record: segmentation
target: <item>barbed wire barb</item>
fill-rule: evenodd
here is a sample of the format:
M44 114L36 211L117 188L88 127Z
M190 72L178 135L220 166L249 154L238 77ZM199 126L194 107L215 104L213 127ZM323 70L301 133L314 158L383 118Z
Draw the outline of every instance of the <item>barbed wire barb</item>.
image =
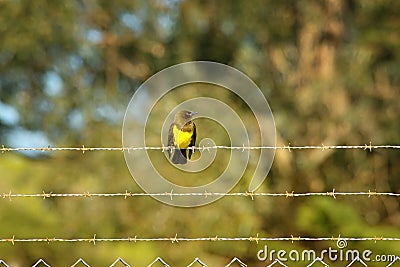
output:
M92 239L89 240L89 243L91 243L92 241L93 245L96 245L96 234L94 234Z
M336 199L335 190L335 188L333 188L332 192L327 192L327 195L330 196L331 196L335 199Z

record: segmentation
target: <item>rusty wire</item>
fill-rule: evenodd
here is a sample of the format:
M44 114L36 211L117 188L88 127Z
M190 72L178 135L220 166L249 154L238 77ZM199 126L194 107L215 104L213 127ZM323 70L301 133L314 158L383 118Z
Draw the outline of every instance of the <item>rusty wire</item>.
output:
M94 245L98 242L170 242L172 243L201 241L206 242L229 241L246 241L250 242L271 241L287 241L291 242L308 241L371 241L375 242L386 241L400 241L400 237L339 237L297 237L293 236L281 237L260 237L259 235L247 237L178 237L177 233L174 237L156 237L154 238L142 237L98 238L95 233L91 238L58 238L54 237L26 238L16 238L15 235L10 238L0 238L0 243L12 243L10 244L29 242L49 243L58 242L88 242ZM147 193L133 193L128 191L113 193L60 193L46 192L30 194L21 194L9 192L0 194L2 198L12 200L13 198L26 197L36 197L45 199L49 198L72 197L122 197L125 199L134 197L153 196L166 196L171 198L176 197L188 196L209 197L217 196L244 197L249 197L254 200L257 197L298 197L325 196L335 198L339 196L361 196L372 197L376 196L387 197L400 197L400 193L388 192L378 192L369 190L362 192L337 192L333 190L330 192L307 192L303 193L287 192L278 193L254 192L242 192L232 193L210 192L177 193L173 192ZM211 146L193 147L201 151L213 149L248 150L257 150L264 149L285 150L289 151L315 149L319 150L342 149L354 149L367 150L371 151L377 149L400 149L400 145L370 145L323 145L293 146L289 145L277 146ZM31 151L53 152L60 151L78 151L82 153L96 151L115 151L128 152L140 150L159 150L164 151L172 148L167 146L151 147L87 147L83 145L82 147L20 147L10 148L3 145L0 149L2 153L8 152Z
M135 236L131 237L99 238L95 233L92 237L82 238L64 238L50 237L28 238L18 238L14 235L10 238L0 238L0 242L10 243L14 245L17 243L42 243L71 242L85 242L94 244L102 242L131 242L135 243L140 242L169 242L173 243L186 242L220 242L225 241L236 242L240 241L255 242L257 243L265 241L276 241L303 242L310 241L314 242L321 241L332 241L336 242L341 241L353 241L357 242L366 241L378 242L383 241L400 241L400 237L385 237L381 236L365 237L343 237L340 235L336 237L302 237L293 235L284 237L260 237L259 235L247 237L222 237L218 236L198 237L179 237L177 233L174 237L141 237Z
M195 149L202 151L214 149L241 150L243 151L248 150L260 150L264 149L283 150L291 151L292 150L306 150L315 149L320 150L345 149L354 149L367 150L371 151L377 149L400 149L400 145L372 145L370 142L369 144L359 145L323 145L325 144L317 145L293 146L289 145L273 146L222 146L223 145L208 146L192 147ZM174 147L166 146L156 146L134 147L88 147L84 145L80 147L50 147L52 146L44 147L5 147L3 144L0 148L0 152L4 153L7 152L32 151L50 152L63 151L78 151L83 153L87 152L100 151L120 151L122 152L126 151L128 152L142 150L158 150L165 151L169 149L174 149Z
M334 190L326 192L306 192L302 193L288 192L273 193L263 192L233 192L229 193L217 192L191 192L187 193L163 192L156 193L134 192L124 191L126 192L106 193L92 193L88 192L78 193L59 193L47 192L27 194L9 192L0 194L0 198L12 200L14 198L41 198L45 199L50 198L65 198L69 197L74 198L84 198L107 197L123 197L124 199L138 197L150 197L165 196L170 198L191 196L196 197L218 197L222 196L229 197L247 197L253 200L257 197L283 197L287 198L320 196L331 197L335 198L341 196L359 196L374 197L378 196L383 197L400 197L400 193L390 192L380 192L368 190L369 191L355 192L339 192Z

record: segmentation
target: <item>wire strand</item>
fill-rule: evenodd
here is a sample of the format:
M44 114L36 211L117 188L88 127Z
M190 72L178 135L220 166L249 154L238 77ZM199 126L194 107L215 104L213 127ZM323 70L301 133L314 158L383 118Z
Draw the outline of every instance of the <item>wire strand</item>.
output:
M320 241L336 241L334 242L343 241L371 241L375 242L382 241L400 241L400 237L385 237L381 236L367 237L343 237L340 235L337 237L297 237L293 235L285 237L260 237L259 235L247 237L222 237L218 236L198 237L178 237L177 233L174 237L158 237L150 238L134 236L135 237L105 238L99 238L95 233L91 238L58 238L54 237L50 238L49 237L35 238L16 238L14 234L11 238L0 238L0 242L7 243L22 243L35 242L44 243L67 242L87 242L95 244L99 242L135 242L133 243L141 242L169 242L173 243L186 242L197 242L201 241L210 242L222 241L225 242L230 241L234 242L241 241L257 242L264 241L279 241L290 242L311 241L315 242Z
M374 145L370 144L358 145L323 145L325 144L317 145L293 146L289 145L273 146L224 146L220 145L210 146L192 147L195 149L202 151L213 149L243 150L260 150L264 149L281 150L285 150L289 151L294 150L306 150L315 149L320 150L345 149L354 149L367 150L371 151L377 149L400 149L400 145ZM135 147L87 147L84 145L81 147L16 147L5 147L3 144L0 149L2 153L8 152L29 151L55 152L58 151L76 151L85 153L91 151L119 151L123 152L126 151L128 152L142 150L159 150L164 151L176 148L169 146L157 146Z
M177 197L185 197L189 196L198 197L218 197L222 196L229 197L248 197L253 200L257 197L286 197L284 198L302 197L323 196L335 198L341 196L361 196L372 197L376 196L385 197L400 197L400 193L390 192L365 191L359 192L338 192L333 190L329 192L306 192L302 193L288 192L275 193L261 192L235 192L231 193L215 192L191 192L187 193L163 192L156 193L132 192L124 191L126 192L106 193L92 193L88 192L78 193L62 193L44 192L40 193L24 194L8 192L0 195L4 199L9 199L10 201L14 198L41 198L45 199L50 198L64 198L68 197L73 198L113 197L123 197L124 199L138 197L150 197L165 196L170 198Z

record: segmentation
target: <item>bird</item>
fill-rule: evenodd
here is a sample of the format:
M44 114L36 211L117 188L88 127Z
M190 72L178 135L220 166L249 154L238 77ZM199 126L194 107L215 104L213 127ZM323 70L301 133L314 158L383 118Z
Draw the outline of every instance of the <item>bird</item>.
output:
M195 123L191 121L192 117L199 112L188 111L186 110L181 110L175 114L174 119L170 126L168 134L168 153L170 161L175 164L186 164L188 159L190 159L193 152L192 146L193 148L195 145L197 133Z

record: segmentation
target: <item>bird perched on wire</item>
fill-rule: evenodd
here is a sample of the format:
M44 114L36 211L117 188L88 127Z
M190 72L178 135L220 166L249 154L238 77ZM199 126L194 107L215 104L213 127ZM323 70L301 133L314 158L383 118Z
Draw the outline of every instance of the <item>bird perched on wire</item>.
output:
M192 117L198 112L183 110L175 114L174 120L169 129L168 138L168 152L169 158L173 164L186 164L188 159L190 159L193 152L192 146L193 147L195 146L196 136L196 125L191 121Z

